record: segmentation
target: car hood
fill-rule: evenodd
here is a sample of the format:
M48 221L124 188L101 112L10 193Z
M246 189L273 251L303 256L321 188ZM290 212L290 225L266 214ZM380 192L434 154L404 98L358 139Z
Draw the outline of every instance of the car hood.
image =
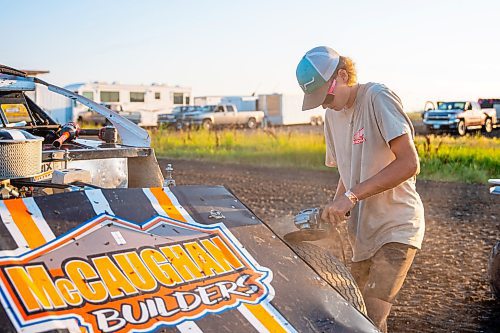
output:
M430 114L438 114L436 113L443 114L457 114L463 112L463 110L459 109L452 109L450 110L434 110L426 111Z

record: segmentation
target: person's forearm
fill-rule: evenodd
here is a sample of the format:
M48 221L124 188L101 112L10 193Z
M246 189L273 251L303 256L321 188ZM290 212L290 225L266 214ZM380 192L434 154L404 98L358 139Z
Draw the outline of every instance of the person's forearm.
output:
M352 187L351 190L356 196L358 200L362 200L397 186L406 180L414 176L417 172L419 168L419 164L418 160L414 161L410 161L401 159L396 159L374 176L363 182Z

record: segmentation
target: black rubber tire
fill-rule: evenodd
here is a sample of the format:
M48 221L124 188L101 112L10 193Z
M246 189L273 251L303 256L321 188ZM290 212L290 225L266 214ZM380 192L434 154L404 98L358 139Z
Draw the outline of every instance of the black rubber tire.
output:
M290 245L300 258L306 262L324 279L342 296L355 308L362 313L366 315L367 313L366 308L362 294L347 267L337 258L322 248L307 242L295 242L293 243L289 243Z
M490 253L488 264L488 272L490 285L493 296L495 297L497 301L500 301L500 241L498 241L492 249Z
M257 126L257 122L255 118L250 118L247 123L247 127L250 129L255 129Z
M491 133L493 130L493 125L492 120L491 118L487 118L486 117L484 126L483 128L485 133Z
M465 136L467 132L467 128L464 120L460 120L457 126L457 131L458 135L463 136Z
M203 127L201 128L208 130L212 129L213 125L211 120L209 119L204 119L201 126Z

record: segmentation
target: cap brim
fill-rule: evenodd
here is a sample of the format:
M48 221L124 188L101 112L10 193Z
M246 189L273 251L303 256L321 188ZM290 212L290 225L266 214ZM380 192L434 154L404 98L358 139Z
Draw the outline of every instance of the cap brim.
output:
M312 93L310 94L304 94L303 104L302 107L302 111L313 109L320 106L322 104L326 97L328 92L329 86L328 82L322 86Z

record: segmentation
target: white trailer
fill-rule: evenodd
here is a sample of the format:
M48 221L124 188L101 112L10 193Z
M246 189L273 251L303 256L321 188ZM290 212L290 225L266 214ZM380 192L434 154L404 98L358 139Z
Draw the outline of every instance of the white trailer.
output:
M139 125L145 127L157 127L157 118L159 114L170 113L174 106L187 105L191 103L191 87L170 86L163 84L138 85L98 82L88 83L72 84L65 87L67 89L92 100L110 107L115 110L121 110L125 113L140 113L140 118ZM88 108L77 102L72 105L72 113L73 121L77 121L80 114L88 111Z
M224 104L233 104L237 107L239 111L250 111L259 110L258 103L259 98L256 96L198 96L194 98L194 105L199 106L213 105Z
M194 105L197 106L215 105L220 104L223 97L224 96L196 96L198 97L194 97Z
M264 94L259 96L258 104L260 109L265 113L267 122L273 125L291 125L300 124L323 125L325 111L320 107L312 110L302 111L302 107L303 95L295 94Z
M234 104L240 112L241 111L249 111L260 110L259 107L259 98L256 96L226 96L221 99L220 104Z

